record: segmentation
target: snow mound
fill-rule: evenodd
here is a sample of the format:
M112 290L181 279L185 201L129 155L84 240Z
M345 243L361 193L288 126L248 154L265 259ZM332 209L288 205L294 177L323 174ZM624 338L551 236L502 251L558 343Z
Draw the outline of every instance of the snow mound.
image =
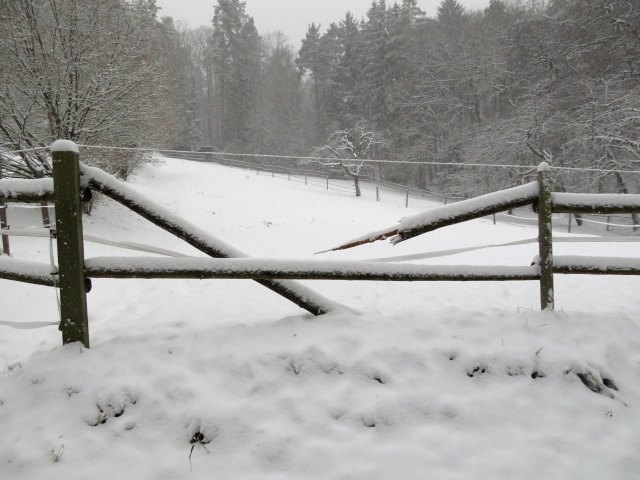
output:
M117 478L369 478L481 478L631 478L640 466L637 451L639 353L625 357L624 351L640 352L637 327L631 319L619 318L614 324L597 317L525 313L500 316L478 312L473 315L454 309L444 318L368 318L340 313L317 318L298 316L253 326L232 326L203 329L185 328L181 321L159 333L116 337L88 351L74 345L45 353L5 370L0 397L0 469L3 478L104 478L104 472L117 472ZM587 373L619 389L596 395L583 384L577 373Z

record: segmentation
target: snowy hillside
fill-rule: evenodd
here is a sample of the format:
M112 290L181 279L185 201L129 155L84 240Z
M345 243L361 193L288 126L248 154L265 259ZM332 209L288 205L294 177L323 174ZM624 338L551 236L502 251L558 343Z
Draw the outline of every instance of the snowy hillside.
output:
M342 312L315 318L255 282L236 280L94 280L88 299L92 349L61 345L57 322L56 298L53 289L1 281L0 352L0 479L355 479L631 479L640 472L640 277L556 276L556 314L539 313L538 282L412 283L305 281L306 285L349 308ZM429 252L536 238L537 228L478 220L433 232L394 246L384 242L313 257L313 253L374 230L394 225L400 218L434 206L427 201L412 201L408 210L401 195L386 194L380 203L365 185L363 198L220 166L168 159L162 166L146 166L129 184L228 243L258 258L375 259L410 256L413 263L528 266L537 252L536 243L429 258ZM103 199L85 222L85 233L101 238L142 243L201 257L200 253L121 207ZM557 243L554 253L640 258L639 243ZM49 239L12 237L13 257L49 262ZM13 229L39 224L39 211L9 208L9 220ZM142 254L87 242L85 257ZM580 377L597 382L600 394L587 389Z

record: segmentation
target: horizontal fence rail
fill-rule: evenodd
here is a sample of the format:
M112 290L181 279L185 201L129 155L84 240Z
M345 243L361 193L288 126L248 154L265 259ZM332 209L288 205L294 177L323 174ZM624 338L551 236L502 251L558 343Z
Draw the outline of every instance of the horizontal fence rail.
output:
M182 259L164 258L160 259L140 258L127 258L125 263L121 259L107 258L88 259L85 263L85 274L92 278L145 278L149 279L176 278L197 279L214 278L237 279L285 279L332 280L401 281L492 281L515 280L538 280L540 276L538 267L445 266L405 265L394 265L356 261L338 261L340 262L258 259L232 259L220 260L196 258L192 259Z
M243 252L212 236L212 235L144 197L127 185L99 169L82 165L82 171L87 185L123 205L157 226L176 236L197 249L212 257L221 258L237 258L247 256ZM327 313L335 307L332 301L301 285L268 280L257 280L258 282L315 315Z
M567 274L624 275L640 275L640 259L621 258L613 257L594 257L572 256L555 256L553 260L553 265L554 273Z
M0 204L15 202L38 203L56 201L56 230L58 245L58 266L14 259L6 255L0 256L0 278L37 285L60 287L61 307L61 329L64 343L79 341L89 347L86 295L91 279L107 278L172 279L252 279L317 316L341 307L294 280L431 281L539 281L542 309L554 309L553 274L640 275L640 259L567 256L553 257L552 214L640 214L640 195L614 195L555 193L550 190L549 165L541 164L536 182L438 207L404 219L396 226L363 235L331 250L341 250L388 238L395 244L443 227L483 217L530 204L537 213L539 254L529 266L437 266L359 261L321 261L258 259L252 258L150 200L104 171L81 164L76 144L61 141L52 146L54 179L22 180L0 180ZM84 259L83 241L91 241L82 231L80 204L83 190L88 188L100 192L201 251L209 257L177 257L176 253L146 245L145 250L175 258L149 257L104 257ZM235 158L227 162L238 165L244 162ZM329 176L325 183L329 189ZM276 167L271 172L275 177Z
M0 202L40 203L45 202L52 202L55 200L54 193L54 183L52 178L43 178L41 179L6 179L0 180Z
M46 264L20 260L9 258L5 256L0 256L0 278L29 284L54 287L57 272L52 272L50 265Z
M640 195L636 194L585 194L563 193L552 193L553 213L601 214L605 215L627 213L640 213Z
M339 261L333 262L315 261L261 259L212 259L204 257L182 258L178 259L141 257L96 257L85 260L85 277L96 279L281 279L371 281L540 281L540 268L536 265L525 267L496 266L424 265L415 264L393 265L359 261ZM554 256L554 274L640 275L640 259L608 257L567 256ZM17 260L0 256L0 278L44 286L54 287L56 276L51 274L49 264Z

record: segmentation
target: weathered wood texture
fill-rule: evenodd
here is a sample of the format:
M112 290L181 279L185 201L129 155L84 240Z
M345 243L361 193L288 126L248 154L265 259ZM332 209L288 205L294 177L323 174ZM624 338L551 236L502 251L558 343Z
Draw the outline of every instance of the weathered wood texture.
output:
M532 204L538 196L537 182L532 183L502 191L484 195L452 204L439 207L419 215L405 219L397 228L397 236L392 242L397 243L440 228L480 218L507 210Z
M100 257L85 260L85 276L94 278L187 279L257 279L264 278L326 280L391 281L540 281L539 267L499 267L477 266L472 267L409 265L381 265L377 263L355 262L332 262L330 266L324 262L279 261L256 259L222 259L192 258L169 259L144 257L128 257L125 264L120 257ZM624 258L600 258L573 256L554 257L554 274L636 275L640 275L640 260ZM53 286L53 277L49 274L50 265L41 263L18 261L8 258L0 258L0 278L38 285Z
M6 179L0 180L0 202L10 203L14 202L29 203L34 203L53 202L55 197L54 193L53 180L49 178L41 179Z
M91 188L102 193L125 206L157 226L171 233L207 255L216 258L241 258L247 255L213 238L210 234L202 231L196 226L175 216L169 220L167 214L160 209L152 207L150 202L146 201L131 189L114 178L94 169L83 165L82 170L88 184ZM255 280L260 284L270 289L304 309L315 315L319 315L327 313L336 307L335 303L302 285L292 282L283 282L275 280Z
M640 259L630 258L603 257L599 258L578 256L556 256L554 259L554 273L563 274L583 274L606 275L640 275Z
M50 273L50 266L44 263L40 263L20 261L7 257L0 257L0 278L2 279L37 285L54 287L54 279Z
M552 223L552 200L550 186L549 170L548 165L542 164L538 171L538 177L539 191L537 207L538 215L538 233L540 280L540 287L541 309L554 311L554 289L553 266L553 246Z
M526 185L482 196L435 208L424 213L409 217L396 226L369 233L327 251L334 251L343 250L391 238L392 243L397 243L440 228L480 218L507 210L531 204L537 199L538 194L537 181Z
M555 213L590 214L601 214L605 215L616 214L626 214L640 213L640 194L586 194L564 193L552 193L553 211Z
M6 204L0 201L0 230L4 230L8 228L7 217L7 211ZM10 255L10 246L9 237L3 234L1 238L2 242L2 253L6 255ZM3 178L3 160L0 156L0 182Z
M55 194L56 224L61 312L60 330L62 331L63 343L82 342L85 347L89 348L89 333L85 285L83 235L80 190L79 154L72 151L52 151Z
M8 228L7 215L7 211L5 203L0 202L0 230L5 230ZM2 252L6 255L11 255L9 236L5 235L1 235L2 245Z
M117 258L88 258L85 263L85 272L87 276L93 278L200 279L210 278L227 279L285 279L330 280L399 281L489 281L540 280L539 269L535 266L528 267L458 266L395 265L354 261L331 262L251 259L163 258L127 257L126 263Z
M640 210L640 195L591 195L550 193L549 169L539 168L537 182L445 206L405 219L396 227L371 233L338 248L347 248L394 236L396 243L436 229L537 202L539 219L539 263L530 267L505 267L394 265L360 262L323 262L253 259L165 209L152 203L126 185L100 170L79 164L77 152L53 152L54 179L0 181L0 201L40 202L52 199L55 183L62 314L63 342L80 341L89 346L85 283L86 278L204 279L208 278L253 279L316 315L326 313L336 306L332 301L290 280L437 281L540 281L541 309L553 309L554 295L553 274L579 274L640 275L640 262L630 259L597 259L582 257L560 257L553 259L551 213L556 212L585 213L632 213ZM215 259L129 258L124 262L115 258L101 258L84 261L83 238L80 208L80 175L84 185L101 192ZM48 265L14 261L0 258L0 278L39 285L53 285L53 278Z

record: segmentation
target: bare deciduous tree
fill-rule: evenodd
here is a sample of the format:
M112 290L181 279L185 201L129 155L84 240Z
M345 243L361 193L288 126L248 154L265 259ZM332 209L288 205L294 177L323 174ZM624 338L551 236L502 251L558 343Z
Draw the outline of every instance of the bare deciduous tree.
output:
M365 170L372 170L371 164L366 164L366 160L374 159L378 155L386 148L387 143L382 134L370 128L364 122L360 122L350 129L339 130L333 133L326 144L313 150L314 156L318 157L317 162L331 170L340 169L353 179L356 196L361 196L360 179Z
M145 1L102 0L89 2L77 0L0 0L0 133L0 143L12 149L47 145L55 139L61 138L83 143L100 143L108 145L134 146L151 137L158 141L170 132L162 131L170 108L168 91L160 61L157 24L153 2ZM34 177L48 165L43 153L24 157L24 162Z

